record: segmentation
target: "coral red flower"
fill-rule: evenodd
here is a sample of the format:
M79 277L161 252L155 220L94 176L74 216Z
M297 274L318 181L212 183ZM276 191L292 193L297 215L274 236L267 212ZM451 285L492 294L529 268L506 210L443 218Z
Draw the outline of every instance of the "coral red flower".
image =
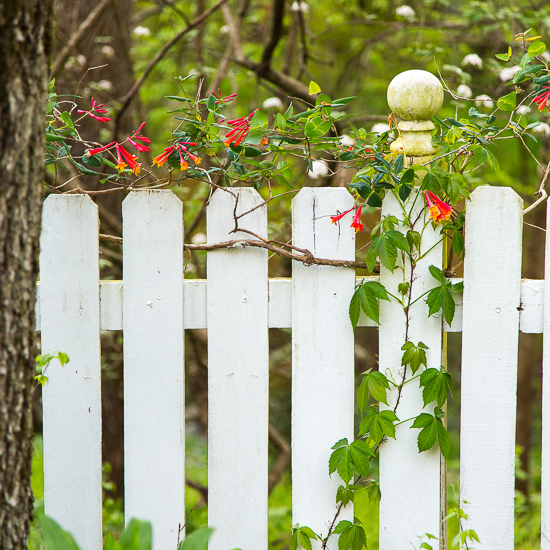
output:
M137 156L132 155L127 151L121 145L117 143L116 145L117 159L117 164L116 168L122 172L127 165L128 165L132 172L137 176L141 168L141 164L136 162L137 160Z
M250 130L250 121L258 108L250 113L247 117L242 117L238 119L226 121L233 128L225 137L224 144L227 148L232 142L234 146L238 146L241 142L248 134Z
M362 205L361 204L358 208L356 213L350 226L350 227L354 228L356 232L361 231L362 231L364 226L363 225L360 220L361 214Z
M128 141L135 147L137 151L142 152L146 152L150 151L150 147L144 144L152 142L148 137L141 135L141 130L146 123L147 122L143 122L140 126L132 135L133 136L128 137ZM141 141L142 143L135 142L135 140Z
M341 219L347 214L355 209L355 206L353 206L353 207L346 211L342 213L337 215L331 216L331 221L332 223L336 223Z
M86 156L90 156L90 157L107 149L111 147L117 143L115 141L105 146L93 149L89 149L86 153Z
M452 206L444 202L438 198L435 194L428 190L425 193L425 197L430 213L430 218L435 222L439 222L443 220L447 220L450 218L452 211Z
M103 123L112 120L109 118L95 115L92 111L94 111L98 113L105 114L108 112L103 106L105 104L97 104L94 98L91 98L92 106L90 111L79 110L76 112L86 114L91 117Z
M153 165L157 164L160 168L169 157L175 149L175 146L171 146L166 148L165 148L163 153L155 157L153 157Z
M177 142L175 145L165 148L163 153L153 158L153 164L161 167L172 154L177 151L180 157L180 170L184 170L188 168L188 164L183 156L186 155L193 160L196 165L201 163L201 158L190 152L185 145L192 146L198 145L194 142Z
M218 100L214 103L216 104L225 103L232 101L239 94L235 93L230 95L223 98L221 97L221 93L220 89L218 89L218 93L212 92L212 96L213 94L217 99Z
M550 98L550 88L546 87L543 87L543 90L547 90L547 91L535 97L535 98L531 101L536 103L540 106L537 108L541 111L545 109Z

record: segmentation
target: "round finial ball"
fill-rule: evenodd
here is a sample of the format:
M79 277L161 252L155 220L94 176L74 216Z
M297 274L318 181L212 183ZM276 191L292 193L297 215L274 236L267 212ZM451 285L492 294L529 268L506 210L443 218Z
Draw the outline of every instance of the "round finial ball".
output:
M428 120L439 111L443 102L443 89L439 80L432 74L423 70L409 70L396 75L388 86L387 95L387 100L392 112L402 119L408 121Z

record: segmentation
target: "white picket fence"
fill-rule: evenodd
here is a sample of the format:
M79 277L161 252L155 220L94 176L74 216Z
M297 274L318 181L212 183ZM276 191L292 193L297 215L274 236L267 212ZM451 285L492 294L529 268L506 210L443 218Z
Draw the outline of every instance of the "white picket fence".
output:
M153 521L155 550L174 550L185 517L184 330L208 328L209 433L208 438L208 523L216 529L210 550L268 550L268 328L292 328L292 521L325 534L334 515L338 475L328 476L328 459L335 441L354 434L354 336L347 312L356 281L354 269L304 265L294 261L292 279L268 279L268 251L243 246L207 252L207 280L184 279L184 233L181 201L170 191L133 191L123 202L123 281L99 281L98 209L86 195L51 195L44 202L37 312L43 352L64 351L71 359L65 367L51 363L43 394L45 511L73 533L84 550L98 550L102 547L100 331L124 330L124 364L125 515ZM440 316L428 318L424 299L411 308L410 338L428 344L428 367L441 366L442 331L463 331L460 478L462 498L471 519L465 524L478 532L483 550L511 550L514 546L514 459L518 331L540 333L550 324L550 291L544 292L545 281L521 280L522 201L510 188L478 187L467 206L464 294L451 327L445 326ZM380 550L418 549L420 536L427 532L438 535L444 507L439 453L436 449L419 455L416 444L417 431L407 422L397 428L397 438L381 445ZM349 260L355 257L355 235L348 223L332 225L329 215L351 208L352 198L344 188L302 189L293 201L293 243L318 257ZM381 372L399 373L405 326L403 310L394 303L381 302L379 356ZM214 193L207 210L208 243L251 237L232 233L234 197L221 189ZM544 377L541 548L550 550L549 437L549 381ZM441 266L442 248L436 247L416 266L415 297L435 285L427 266ZM406 386L397 414L403 420L422 411L421 392L416 381ZM267 211L265 205L242 217L241 226L267 237ZM239 192L238 212L245 212L262 202L256 190L242 188ZM391 291L402 279L402 274L381 269L380 280ZM429 227L422 238L425 250L438 241L438 232ZM389 198L384 203L383 215L394 213L398 205ZM339 519L353 519L351 503ZM545 337L545 364L549 364L550 345ZM547 245L547 274L550 270L550 250ZM373 325L361 316L360 325Z

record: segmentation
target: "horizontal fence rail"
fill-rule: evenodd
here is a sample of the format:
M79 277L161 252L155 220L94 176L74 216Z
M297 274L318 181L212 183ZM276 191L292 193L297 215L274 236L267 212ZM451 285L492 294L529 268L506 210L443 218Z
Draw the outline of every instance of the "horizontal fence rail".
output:
M41 332L43 353L66 352L71 363L49 365L44 395L45 511L73 533L84 550L100 550L102 537L101 496L101 331L124 331L125 515L153 521L154 550L176 549L179 527L185 523L185 419L184 330L208 329L209 411L209 523L216 528L210 550L267 550L269 328L292 328L292 481L293 521L325 533L335 513L335 490L341 482L336 474L328 477L329 448L342 437L353 438L353 333L347 313L355 285L364 281L381 281L389 290L398 281L383 268L379 277L356 277L353 269L293 263L292 279L268 278L266 250L244 246L207 252L207 280L184 279L184 233L181 201L170 191L132 191L123 203L123 281L99 281L98 209L86 195L55 195L45 199L35 329ZM550 314L544 309L545 281L521 279L521 202L510 189L483 186L472 193L467 209L464 291L450 327L438 315L428 318L424 299L417 301L408 326L411 337L429 344L428 365L441 365L442 332L463 332L463 365L461 455L461 484L471 517L468 525L481 536L480 550L513 549L513 459L518 332L542 333ZM397 439L381 446L380 550L395 550L414 546L426 531L436 535L446 506L437 450L418 455L414 431L399 425ZM355 257L355 232L346 224L334 227L329 215L351 208L353 198L342 188L304 188L293 200L293 245L310 250L317 257L349 260ZM380 369L399 377L396 346L402 346L403 309L383 302L380 314ZM207 243L233 240L234 196L220 189L214 193L207 211ZM256 190L231 188L239 197L238 212L247 212L238 223L257 234L267 236L267 209ZM441 250L434 249L416 266L415 292L419 296L431 287L428 265L441 266ZM403 420L422 412L421 388L413 382L403 394ZM548 484L543 472L543 518L550 517ZM548 434L548 392L544 392L543 434ZM425 242L438 243L438 233L428 226ZM377 326L361 313L358 326ZM352 503L338 519L353 519ZM383 215L391 214L394 205L385 201ZM446 547L430 540L434 550Z

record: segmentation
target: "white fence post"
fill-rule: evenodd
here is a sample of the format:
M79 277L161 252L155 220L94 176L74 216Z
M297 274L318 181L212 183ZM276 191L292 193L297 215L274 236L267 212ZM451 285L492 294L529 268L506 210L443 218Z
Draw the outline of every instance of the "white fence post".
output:
M209 524L216 529L209 544L210 550L226 550L237 547L246 550L267 549L268 477L268 385L269 375L267 250L237 247L210 251L207 255L208 404L209 427L208 470L208 483L209 491L208 514ZM237 216L261 205L264 199L252 188L234 188L214 192L207 210L207 241L213 243L236 239L251 239L251 235L242 232L230 233L236 225L233 216L236 195L238 197ZM239 226L267 238L267 209L264 205L241 217Z
M184 462L184 338L183 315L183 224L182 202L170 191L146 190L133 192L123 201L123 278L124 385L125 485L125 515L127 521L134 517L152 522L154 550L176 549L178 540L178 525L185 523L184 491L185 487Z
M440 453L437 447L419 454L417 442L419 429L411 429L412 420L397 426L395 439L389 439L380 446L380 486L381 490L379 543L381 550L392 550L418 544L421 537L427 533L439 537L440 525ZM379 352L379 370L399 384L403 381L402 347L407 334L409 341L417 345L421 342L430 348L426 351L427 368L440 368L442 348L442 319L440 314L429 317L425 298L421 298L410 308L408 328L403 307L394 300L380 302ZM412 302L437 285L429 271L430 264L442 269L442 249L440 229L434 229L429 222L422 235L421 253L433 248L428 254L416 263L411 289ZM417 379L404 384L396 413L399 419L404 421L425 412L433 412L433 407L423 410L422 390ZM405 276L398 266L393 274L381 265L380 281L393 296L398 296L398 284L411 279L410 262L405 262ZM423 227L428 220L422 193L414 189L406 204L412 220L420 216L419 226ZM393 215L399 219L403 217L403 212L397 199L390 192L383 201L382 217ZM395 388L388 396L389 409L394 409L398 393ZM408 366L405 380L410 380L412 374ZM438 542L431 540L430 544L435 548L439 547Z
M337 509L335 497L338 486L344 484L335 471L329 478L328 464L332 446L340 439L347 438L350 443L354 438L354 339L348 311L355 284L354 269L325 266L307 266L299 262L293 262L292 331L292 500L293 524L298 523L326 536ZM293 201L293 244L323 258L353 260L355 256L355 233L346 221L351 221L351 215L343 219L337 227L331 223L330 215L347 210L353 205L353 199L345 189L325 188L321 189L303 188ZM337 519L353 520L353 510L351 502ZM335 536L329 546L331 550L338 548Z
M54 359L45 372L49 379L43 390L45 512L73 534L83 550L100 550L102 546L101 412L101 379L99 313L98 214L97 207L86 195L50 195L44 203L42 225L40 263L41 336L43 353L65 352L71 361L63 367Z
M476 531L481 541L475 547L484 550L512 550L514 546L514 478L517 370L522 245L522 199L510 188L482 186L473 191L466 210L463 316L461 398L460 498L468 503L461 504L469 517L464 527Z
M542 409L542 438L541 461L541 550L550 550L550 430L550 204L546 202L547 208L545 254L543 326L543 340Z

